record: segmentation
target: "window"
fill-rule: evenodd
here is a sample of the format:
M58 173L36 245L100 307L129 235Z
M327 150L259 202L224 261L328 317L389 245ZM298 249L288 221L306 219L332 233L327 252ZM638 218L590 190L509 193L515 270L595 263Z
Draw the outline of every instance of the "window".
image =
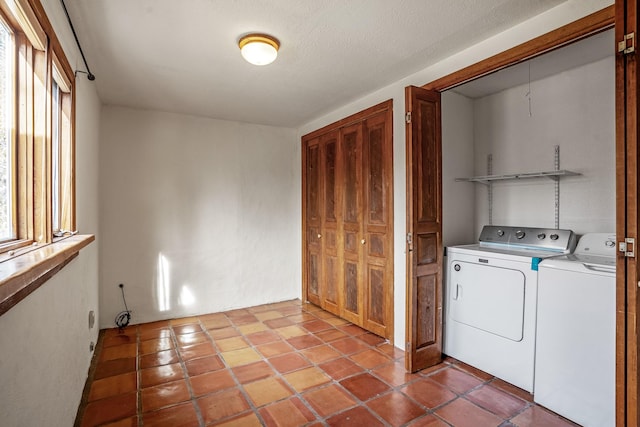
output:
M23 247L51 243L55 238L75 232L73 105L74 75L38 0L0 0L0 261Z

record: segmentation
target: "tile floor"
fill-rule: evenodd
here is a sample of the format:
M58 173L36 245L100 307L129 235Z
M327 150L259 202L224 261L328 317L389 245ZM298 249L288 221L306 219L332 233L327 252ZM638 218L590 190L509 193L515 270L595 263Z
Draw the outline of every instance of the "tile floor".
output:
M487 374L450 358L439 365L413 374L404 371L404 355L381 338L313 306L294 300L285 302L195 317L130 326L121 333L116 329L102 331L75 426L170 426L410 426L536 426L555 427L575 425L532 403L529 394Z

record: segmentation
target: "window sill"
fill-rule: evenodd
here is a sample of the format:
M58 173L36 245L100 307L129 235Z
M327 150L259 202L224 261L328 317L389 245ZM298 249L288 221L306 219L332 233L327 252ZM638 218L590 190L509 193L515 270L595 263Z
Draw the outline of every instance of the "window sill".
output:
M80 250L95 240L95 235L75 235L33 250L0 263L0 316L6 312L52 277L78 255Z

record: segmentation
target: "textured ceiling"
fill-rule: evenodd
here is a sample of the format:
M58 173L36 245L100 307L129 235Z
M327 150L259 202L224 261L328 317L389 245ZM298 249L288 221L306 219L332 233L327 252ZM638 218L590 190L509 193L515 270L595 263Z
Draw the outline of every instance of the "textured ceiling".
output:
M426 67L444 58L559 4L565 0L213 0L66 0L67 5L97 85L100 98L106 104L152 109L269 125L295 127L348 102ZM278 58L272 65L257 67L246 63L240 55L237 42L240 36L250 32L264 32L276 37L282 42Z

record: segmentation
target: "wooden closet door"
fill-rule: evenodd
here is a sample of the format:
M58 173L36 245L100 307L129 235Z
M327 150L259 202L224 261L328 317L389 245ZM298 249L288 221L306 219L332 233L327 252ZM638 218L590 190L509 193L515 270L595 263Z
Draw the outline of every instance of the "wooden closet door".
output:
M343 249L342 253L343 259L342 269L343 279L343 295L341 317L359 325L363 325L363 285L362 256L363 252L362 247L364 245L362 225L362 184L361 180L362 172L362 123L340 129L341 168L342 208L342 229Z
M392 111L389 109L365 120L363 139L363 197L364 207L363 211L364 241L363 249L364 255L363 273L364 277L364 328L381 336L390 337L393 331L388 329L389 321L393 314L393 275L392 224L393 220L392 205Z
M305 224L306 242L305 263L306 299L313 304L321 305L321 299L320 294L323 281L322 268L322 224L321 220L323 187L322 183L321 152L320 138L316 138L307 142L304 147L305 151L304 160L304 172L306 196L305 205Z
M321 136L321 155L323 187L323 209L321 217L322 229L321 235L322 245L322 263L323 281L320 287L321 306L326 310L338 315L340 314L340 274L341 270L338 241L338 233L340 198L337 175L338 167L338 139L339 133L337 130Z

